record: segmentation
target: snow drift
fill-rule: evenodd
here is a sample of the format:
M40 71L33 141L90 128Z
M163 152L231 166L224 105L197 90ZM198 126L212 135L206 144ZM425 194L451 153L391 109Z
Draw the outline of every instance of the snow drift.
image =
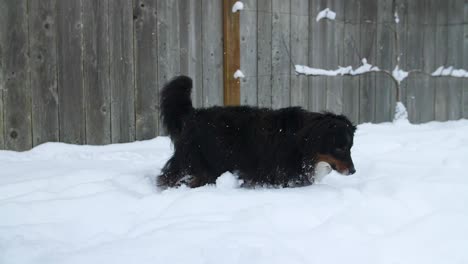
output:
M466 166L468 159L468 120L452 122L412 125L405 123L373 125L367 124L358 126L353 153L357 174L346 177L333 172L322 180L321 184L300 188L278 189L241 189L235 176L228 173L219 179L218 186L207 186L195 189L179 188L161 192L155 189L154 179L172 152L169 139L162 137L142 142L95 147L48 143L22 153L0 150L0 263L64 264L69 263L266 263L357 263L361 264L420 263L468 263L468 178Z

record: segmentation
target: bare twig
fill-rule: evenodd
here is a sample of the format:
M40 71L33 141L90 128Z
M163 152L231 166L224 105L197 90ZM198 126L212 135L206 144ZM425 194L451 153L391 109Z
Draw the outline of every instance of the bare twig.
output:
M293 69L295 69L295 62L294 64L292 56L286 44L286 42L283 34L281 35L282 37L282 42L285 48L290 61L290 63Z

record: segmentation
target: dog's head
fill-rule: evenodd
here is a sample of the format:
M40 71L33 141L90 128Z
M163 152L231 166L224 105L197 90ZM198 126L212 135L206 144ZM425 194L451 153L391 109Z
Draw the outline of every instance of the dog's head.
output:
M330 113L325 113L311 120L306 126L303 134L301 135L302 139L302 147L306 159L311 159L314 166L320 162L326 162L335 170L341 174L346 175L354 174L356 171L351 156L351 150L353 143L354 133L356 128L344 115L337 115Z

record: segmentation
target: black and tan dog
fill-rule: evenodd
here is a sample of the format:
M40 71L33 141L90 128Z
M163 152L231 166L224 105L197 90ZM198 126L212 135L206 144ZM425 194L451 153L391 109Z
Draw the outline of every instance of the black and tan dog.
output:
M175 147L174 153L162 170L162 174L157 179L159 186L163 188L186 184L192 188L215 182L218 176L227 171L235 173L248 185L262 184L280 186L288 186L307 185L313 183L315 165L321 161L329 163L333 169L344 175L354 174L355 170L350 153L356 128L345 116L328 113L312 113L297 107L292 107L275 110L245 106L225 107L215 107L194 109L190 97L193 82L189 77L179 76L170 81L162 90L160 98L162 121Z

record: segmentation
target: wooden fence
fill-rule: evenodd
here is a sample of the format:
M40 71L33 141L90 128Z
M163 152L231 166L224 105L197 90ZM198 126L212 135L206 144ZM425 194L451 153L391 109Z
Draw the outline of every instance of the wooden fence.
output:
M0 0L0 149L25 150L44 142L57 141L79 144L102 144L147 139L160 134L158 95L160 87L175 74L186 74L194 78L193 102L198 107L223 104L223 0ZM394 69L397 50L401 51L400 67L404 69L419 69L430 72L442 65L468 69L468 0L243 0L245 6L240 15L240 55L241 69L246 76L241 82L240 103L277 108L292 105L300 105L311 110L330 110L347 114L354 122L379 122L391 120L395 98L392 80L376 72L356 77L308 77L295 75L291 62L319 68L333 69L345 65L358 66L362 57L381 68ZM403 82L403 101L408 107L411 121L415 123L468 117L468 83L466 79L428 77L415 75ZM328 7L337 13L336 20L316 20L317 13ZM401 22L394 26L396 9ZM399 39L395 43L393 29L398 31Z
M222 22L222 2L218 0L159 0L155 1L101 0L0 0L0 52L1 62L0 85L2 93L0 102L0 148L23 150L47 141L59 141L78 144L101 144L139 140L151 138L160 133L159 121L158 90L167 80L180 73L192 76L194 80L194 101L196 106L222 105L222 65L223 61Z
M248 76L241 81L241 103L246 104L274 107L297 105L316 111L325 109L346 114L356 123L392 121L395 103L395 85L390 77L381 73L372 73L359 76L325 77L297 76L291 64L308 65L315 68L336 69L340 66L359 66L362 58L367 58L368 62L391 72L397 64L404 69L415 69L430 73L434 72L439 66L451 66L468 69L468 0L315 0L244 0L246 7L241 14L241 68ZM402 82L402 100L408 108L410 121L414 123L464 118L468 117L468 80L459 78L436 78L421 74L413 74ZM336 19L315 21L318 13L328 7L336 13ZM398 53L401 60L397 63Z

